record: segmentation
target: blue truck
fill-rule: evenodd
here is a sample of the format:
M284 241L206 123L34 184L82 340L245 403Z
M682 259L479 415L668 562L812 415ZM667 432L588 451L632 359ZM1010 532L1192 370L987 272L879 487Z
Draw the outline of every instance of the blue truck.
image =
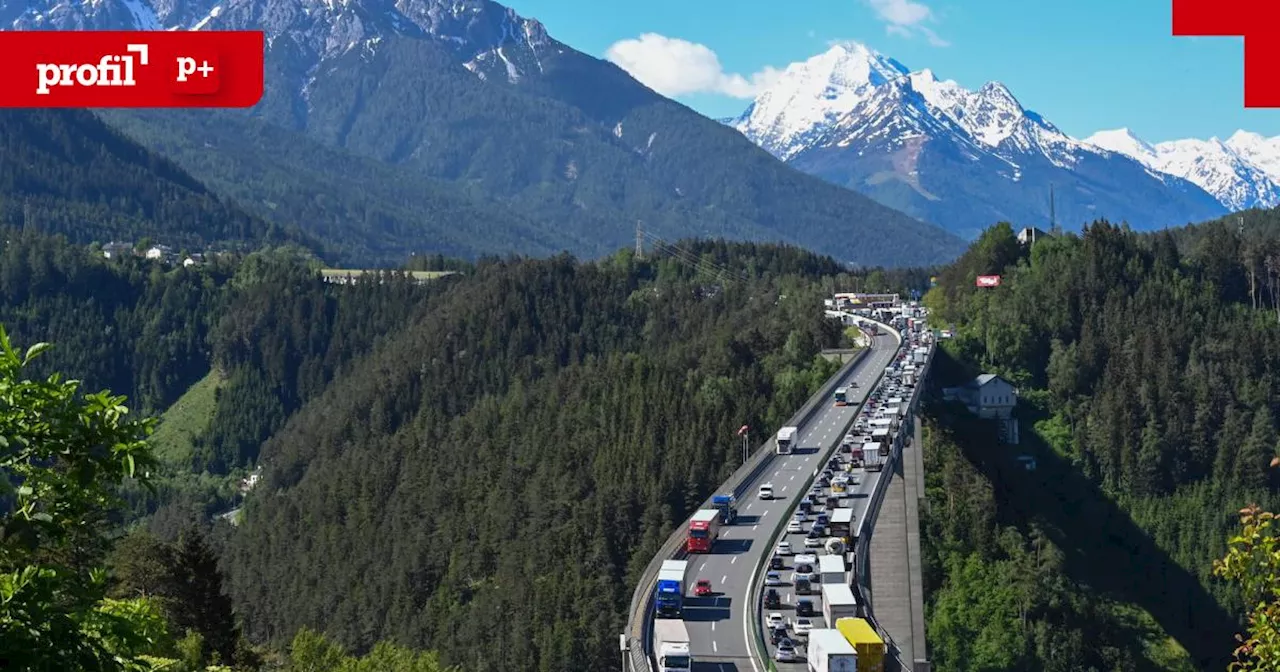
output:
M659 573L655 589L655 608L658 618L682 618L685 576L688 566L688 560L667 560L663 562Z
M738 514L736 506L736 497L732 494L718 494L713 497L713 508L720 510L720 521L722 525L728 525L734 523Z

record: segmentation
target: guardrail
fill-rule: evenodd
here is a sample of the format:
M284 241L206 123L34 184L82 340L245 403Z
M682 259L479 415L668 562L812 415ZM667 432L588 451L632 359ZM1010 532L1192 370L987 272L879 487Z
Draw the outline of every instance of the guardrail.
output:
M629 620L626 634L628 646L626 660L631 672L651 672L649 625L653 591L662 562L684 557L683 541L687 530L678 525L642 573L632 597L629 609ZM784 426L800 426L809 421L821 406L824 400L829 399L839 385L872 349L866 347L849 361L842 365ZM734 483L733 492L739 498L771 463L776 454L772 447L776 442L773 434L749 456L746 463L737 469L725 483ZM710 496L699 508L710 508L711 500Z
M756 654L764 663L767 670L776 672L776 665L769 655L760 626L762 612L761 597L756 589L756 582L770 554L764 553L753 569L747 587L747 618L753 619L753 626L749 628ZM766 546L772 548L799 504L801 497L794 497L783 516L777 522ZM866 402L865 397L855 413L851 415L846 425L842 427L838 435L842 438L856 420ZM876 323L898 339L898 349L902 347L903 341L899 332L884 324ZM819 464L825 464L840 444L839 440L819 459ZM805 483L799 492L807 492L820 468L805 479ZM883 379L885 371L881 370L868 390L875 390ZM886 479L878 479L877 490L881 490L881 484ZM883 498L883 490L878 496Z
M855 545L855 579L853 589L857 591L859 602L867 606L865 611L866 619L886 644L887 652L892 650L892 656L901 670L914 670L914 662L909 666L905 664L892 637L876 620L870 604L865 598L864 587L869 586L869 552L870 546L869 533L875 524L867 522L876 520L885 493L893 476L888 479L880 479L872 496L873 500L859 525L859 533ZM937 344L934 340L929 346L929 353L921 370L908 405L908 412L904 419L911 418L913 422L918 421L915 417L924 386L923 381L927 376L933 360ZM897 459L904 459L901 449L893 452L885 467L891 475ZM916 446L915 450L922 450L922 446Z

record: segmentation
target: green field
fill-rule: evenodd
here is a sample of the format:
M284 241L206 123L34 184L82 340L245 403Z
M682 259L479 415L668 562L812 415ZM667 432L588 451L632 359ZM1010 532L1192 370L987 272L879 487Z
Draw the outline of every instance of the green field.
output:
M171 464L184 464L190 461L195 438L208 427L215 410L216 392L222 382L217 371L211 371L208 375L193 385L167 410L161 415L160 422L150 441L159 460Z
M330 269L326 268L321 270L322 275L327 279L349 277L358 277L369 271L357 269ZM434 279L455 273L455 271L408 271L414 278L420 280L430 280Z

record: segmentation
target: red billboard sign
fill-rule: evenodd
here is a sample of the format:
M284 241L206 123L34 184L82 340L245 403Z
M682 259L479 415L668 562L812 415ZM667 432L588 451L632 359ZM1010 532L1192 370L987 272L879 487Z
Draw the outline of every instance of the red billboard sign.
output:
M1001 285L1001 277L997 275L985 275L981 276L977 276L975 285L978 287L995 287Z

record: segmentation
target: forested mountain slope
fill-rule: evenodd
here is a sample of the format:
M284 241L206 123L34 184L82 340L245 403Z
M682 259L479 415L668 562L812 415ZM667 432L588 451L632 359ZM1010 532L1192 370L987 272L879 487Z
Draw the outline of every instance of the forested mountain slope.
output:
M736 464L735 432L740 425L776 427L835 366L815 357L820 347L839 343L840 327L823 319L814 272L836 273L834 265L794 251L704 244L692 252L751 272L756 279L722 285L698 278L672 260L639 263L625 253L597 266L561 258L487 265L440 296L430 312L382 343L307 405L264 445L264 479L250 498L226 559L234 598L253 639L280 641L307 624L358 648L384 636L438 650L446 662L470 669L553 670L608 668L616 659L616 642L635 575L666 535Z
M538 219L527 212L473 193L474 189L433 179L380 161L321 144L317 140L232 111L110 110L97 112L111 124L179 164L224 196L230 197L258 215L281 224L297 224L324 243L335 263L365 267L395 266L411 254L427 251L470 259L482 253L518 253L548 255L567 249L595 248L552 220Z
M0 113L0 224L21 226L45 232L62 234L77 242L136 241L144 237L178 248L187 246L195 252L214 245L242 247L271 242L304 241L293 226L270 224L248 214L214 194L181 169L114 130L89 112L74 110L6 110Z
M1196 669L1221 669L1229 658L1242 605L1232 591L1211 578L1211 561L1223 555L1236 511L1247 503L1274 504L1276 479L1266 468L1275 449L1280 357L1276 266L1264 264L1267 255L1240 255L1243 248L1279 249L1280 240L1260 225L1240 234L1237 221L1217 221L1177 236L1169 232L1143 236L1099 222L1077 236L1041 238L1029 252L1019 246L1007 224L991 228L957 263L939 274L939 286L925 298L943 323L956 322L957 338L946 346L960 369L950 373L951 385L979 371L997 371L1019 385L1023 446L1002 449L981 433L958 436L966 458L992 483L1003 522L1019 526L1010 541L980 540L933 529L931 568L938 585L931 598L931 644L941 669L982 669L997 651L972 648L987 625L942 617L944 604L958 600L971 604L997 588L962 568L965 554L989 561L1012 558L1012 547L1056 546L1060 571L1102 597L1140 605L1189 653ZM1059 589L1032 586L1023 590L1022 619L1011 618L991 632L1011 628L1018 646L995 657L1020 669L1074 669L1051 642L1055 623L1097 621L1098 602L1063 616ZM1076 643L1097 667L1127 660L1096 637L1082 637ZM999 289L974 288L975 275L1003 274ZM1033 474L1013 460L1022 453L1036 457ZM957 488L948 497L972 496ZM1257 278L1251 301L1249 276Z

